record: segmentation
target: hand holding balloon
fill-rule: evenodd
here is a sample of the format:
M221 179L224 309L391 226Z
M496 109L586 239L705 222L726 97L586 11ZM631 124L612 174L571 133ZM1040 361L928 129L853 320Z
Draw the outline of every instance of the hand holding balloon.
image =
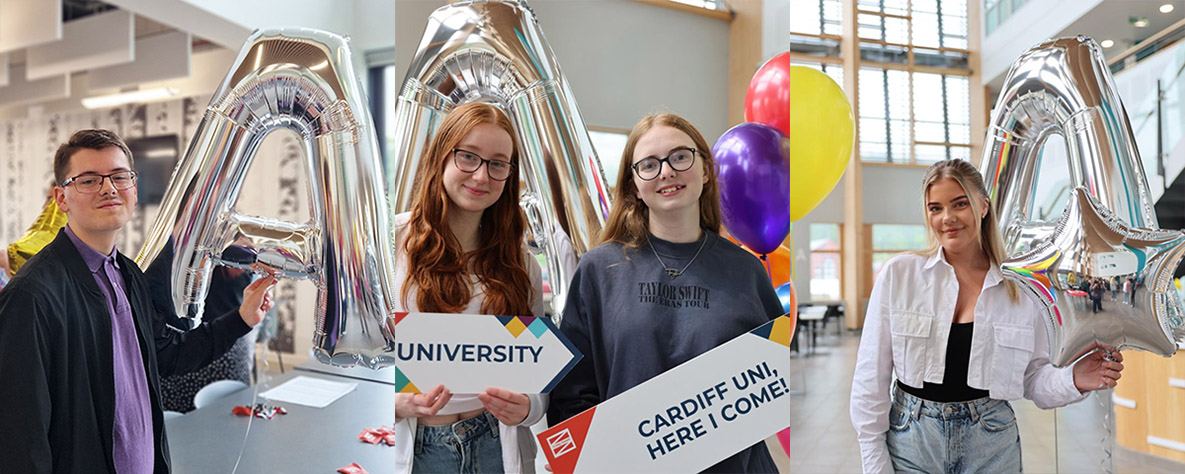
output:
M243 301L239 309L239 313L243 320L248 326L253 327L260 323L267 313L274 305L273 298L270 293L270 289L276 284L277 280L273 275L256 280L243 290Z
M1123 354L1110 345L1097 343L1087 349L1093 351L1073 365L1074 380L1076 388L1083 393L1096 390L1115 387L1123 369Z

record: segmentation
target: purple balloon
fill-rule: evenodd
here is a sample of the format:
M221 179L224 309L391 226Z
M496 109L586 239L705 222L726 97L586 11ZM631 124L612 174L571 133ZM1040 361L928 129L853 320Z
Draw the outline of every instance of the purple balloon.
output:
M778 248L790 230L789 182L789 159L783 153L781 142L785 137L776 129L760 123L742 123L725 132L712 148L718 174L721 203L724 222L730 233L756 253L767 254Z

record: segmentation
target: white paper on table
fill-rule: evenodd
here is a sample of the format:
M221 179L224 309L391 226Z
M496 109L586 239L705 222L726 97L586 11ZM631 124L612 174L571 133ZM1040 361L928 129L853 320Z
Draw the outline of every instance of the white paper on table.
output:
M319 378L301 375L259 395L272 401L287 402L317 408L323 408L357 388L357 383L347 382L337 382Z

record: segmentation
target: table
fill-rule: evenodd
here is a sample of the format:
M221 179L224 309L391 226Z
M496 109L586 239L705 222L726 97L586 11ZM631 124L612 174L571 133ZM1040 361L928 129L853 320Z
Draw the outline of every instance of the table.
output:
M823 322L828 307L820 306L808 306L799 308L797 319L800 325L804 323L809 329L811 334L806 355L810 355L816 353L817 339L817 324Z
M395 386L395 367L390 367L378 370L371 369L359 366L347 367L342 367L326 364L313 360L295 367L296 370L315 373L333 375L355 379L380 383Z
M276 474L333 474L339 468L355 462L373 474L394 472L395 448L382 445L371 445L358 440L357 435L365 429L391 425L394 420L394 387L387 384L334 375L295 370L271 378L268 388L273 388L298 375L327 379L339 382L357 382L356 389L322 409L284 403L288 415L277 415L271 420L252 418L248 444L237 472L247 474L263 473ZM200 409L166 422L173 472L180 474L195 473L232 473L250 418L231 415L234 405L250 405L254 394L254 386L222 398Z

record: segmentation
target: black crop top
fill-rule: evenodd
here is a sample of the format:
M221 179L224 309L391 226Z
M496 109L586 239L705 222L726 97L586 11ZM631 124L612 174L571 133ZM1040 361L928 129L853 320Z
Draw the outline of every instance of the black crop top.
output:
M915 388L898 381L898 386L904 391L925 400L944 403L969 401L989 396L989 392L985 390L973 389L967 385L967 377L974 322L952 324L947 347L943 383L939 384L924 382L922 389Z

